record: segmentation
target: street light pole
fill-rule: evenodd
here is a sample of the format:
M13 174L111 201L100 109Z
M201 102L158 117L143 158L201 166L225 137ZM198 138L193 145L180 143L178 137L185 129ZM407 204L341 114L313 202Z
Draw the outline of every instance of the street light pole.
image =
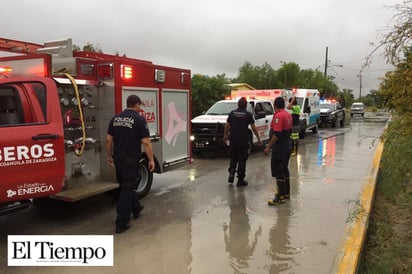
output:
M326 47L325 63L324 74L325 77L327 77L328 60L328 47Z
M359 100L361 100L361 96L362 84L362 70L359 75L360 80L359 91Z

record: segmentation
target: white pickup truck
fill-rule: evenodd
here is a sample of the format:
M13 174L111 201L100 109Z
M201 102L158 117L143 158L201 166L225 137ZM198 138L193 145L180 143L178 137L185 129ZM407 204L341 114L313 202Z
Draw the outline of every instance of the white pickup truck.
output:
M191 120L191 124L192 134L191 133L192 149L192 153L199 153L209 151L221 151L227 149L227 144L223 141L224 129L228 115L232 110L236 109L238 100L221 100L212 105L204 114L196 117ZM269 100L260 100L254 99L252 100L248 100L247 110L253 114L255 119L255 124L262 142L264 143L269 141L269 133L270 125L274 112L273 103ZM257 141L257 139L250 128L250 151L254 148Z

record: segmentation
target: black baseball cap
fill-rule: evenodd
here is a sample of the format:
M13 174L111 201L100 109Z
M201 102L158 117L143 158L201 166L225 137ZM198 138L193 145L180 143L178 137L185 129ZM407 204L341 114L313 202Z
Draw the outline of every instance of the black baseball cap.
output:
M144 105L141 100L139 96L135 95L131 95L127 97L127 107L132 107L136 105L137 104Z

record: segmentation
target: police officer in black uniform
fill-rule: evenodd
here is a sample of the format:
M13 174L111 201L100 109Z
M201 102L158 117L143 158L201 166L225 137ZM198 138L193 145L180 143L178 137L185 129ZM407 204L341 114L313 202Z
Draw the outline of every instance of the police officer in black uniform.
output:
M249 125L250 125L258 140L258 144L261 145L261 140L255 125L255 121L252 113L246 110L247 105L247 101L245 97L243 97L238 100L238 108L230 112L224 130L224 141L230 141L230 161L228 182L233 183L235 174L237 169L238 181L236 186L244 186L248 185L248 181L244 180L246 167L246 161L248 157L248 152L250 140Z
M154 171L155 166L151 142L149 136L148 126L146 120L138 113L141 109L141 99L135 95L130 95L127 99L127 109L112 118L109 124L107 133L106 141L107 161L109 165L114 166L116 171L116 178L119 184L120 192L116 208L117 213L116 222L116 233L121 233L130 227L129 221L131 212L136 220L140 215L140 212L143 208L139 201L134 189L138 185L141 176L138 162L141 157L141 146L143 146L149 161L148 165L149 171Z

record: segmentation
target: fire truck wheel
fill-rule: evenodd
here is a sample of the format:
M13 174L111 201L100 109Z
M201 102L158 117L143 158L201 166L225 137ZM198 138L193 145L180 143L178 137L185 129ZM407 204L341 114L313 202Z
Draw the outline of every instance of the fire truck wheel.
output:
M139 197L140 198L142 198L146 196L149 192L151 188L153 180L153 173L151 173L148 169L148 160L145 158L144 160L140 162L141 181L140 181L139 185L136 190L135 190Z

